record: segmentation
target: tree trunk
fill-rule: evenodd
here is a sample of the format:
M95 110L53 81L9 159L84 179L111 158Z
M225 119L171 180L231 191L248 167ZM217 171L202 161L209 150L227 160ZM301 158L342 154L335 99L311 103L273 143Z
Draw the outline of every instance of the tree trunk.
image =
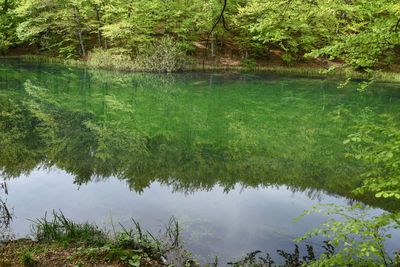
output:
M80 29L76 31L78 41L79 41L82 54L82 56L86 56L86 53L83 41L82 34L82 30ZM79 28L81 27L81 23L79 14L79 10L77 6L75 6L75 12L76 10L75 18L77 25L78 29Z
M96 18L99 24L98 25L98 43L99 47L102 47L102 40L101 40L102 38L100 29L101 25L99 12L97 4L95 4Z
M211 57L214 58L215 57L214 50L214 38L212 38L211 43Z
M82 55L83 56L85 57L86 55L86 53L82 37L82 32L80 29L78 32L78 39L80 44Z

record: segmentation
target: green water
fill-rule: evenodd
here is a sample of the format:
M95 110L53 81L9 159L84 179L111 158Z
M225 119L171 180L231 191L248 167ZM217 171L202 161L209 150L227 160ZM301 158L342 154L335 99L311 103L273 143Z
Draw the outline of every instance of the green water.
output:
M236 188L251 190L283 186L292 192L306 192L310 196L318 193L352 200L357 199L348 192L360 185L359 175L367 167L362 163L345 157L346 152L352 151L352 146L342 144L347 136L356 131L353 127L359 123L377 123L392 118L392 123L399 123L400 91L397 86L377 84L364 93L357 92L355 83L338 90L338 81L318 79L293 78L267 74L234 74L212 73L156 74L139 73L131 74L39 65L6 61L0 64L0 167L3 178L9 181L19 177L29 178L32 172L40 170L42 176L50 176L48 170L60 170L72 178L74 184L82 186L112 178L128 185L132 193L144 193L151 190L154 183L167 187L169 194L195 195L221 188L220 194L227 194ZM388 209L399 203L377 203L367 199L358 199L366 203Z

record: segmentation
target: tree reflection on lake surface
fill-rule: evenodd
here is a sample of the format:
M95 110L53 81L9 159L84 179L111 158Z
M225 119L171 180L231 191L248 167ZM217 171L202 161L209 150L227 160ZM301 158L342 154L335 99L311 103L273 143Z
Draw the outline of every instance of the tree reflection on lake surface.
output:
M140 193L153 190L151 185L156 183L168 187L168 193L183 193L187 198L222 188L219 194L228 193L239 187L242 191L286 187L291 192L305 192L313 199L323 195L341 196L350 201L357 200L386 209L398 206L398 202L369 202L377 199L358 199L349 192L360 184L359 174L366 168L362 163L345 157L345 153L353 148L342 144L356 123L373 123L385 116L399 114L400 90L390 85L376 85L363 94L356 91L354 84L342 89L337 88L338 81L282 77L274 75L256 74L193 73L173 74L121 73L28 64L19 62L0 63L0 167L3 178L31 177L38 170L59 170L73 177L73 182L82 187L92 182L102 181L112 177L129 186L130 190Z

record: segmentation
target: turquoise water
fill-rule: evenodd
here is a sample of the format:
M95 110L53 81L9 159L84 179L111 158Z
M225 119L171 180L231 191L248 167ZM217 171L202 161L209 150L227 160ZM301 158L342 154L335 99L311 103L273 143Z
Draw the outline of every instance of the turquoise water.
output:
M359 174L367 167L362 163L344 156L354 148L343 143L347 136L356 131L353 127L359 123L377 123L391 117L398 123L400 91L397 85L376 84L364 93L357 92L357 83L338 90L338 80L296 78L267 74L187 73L173 74L121 73L29 64L16 61L0 62L0 165L2 177L8 184L7 206L14 208L15 218L10 226L17 236L26 235L29 231L27 218L36 218L53 209L60 209L68 216L79 221L91 221L109 226L111 212L114 221L128 223L131 216L150 229L159 229L173 215L182 223L186 247L203 262L211 261L218 254L222 260L230 260L247 252L258 249L272 252L278 249L292 249L292 240L325 220L322 216L310 216L297 224L290 221L311 205L329 202L344 204L360 201L380 209L390 209L400 206L397 202L377 202L372 198L358 198L348 193L360 184Z

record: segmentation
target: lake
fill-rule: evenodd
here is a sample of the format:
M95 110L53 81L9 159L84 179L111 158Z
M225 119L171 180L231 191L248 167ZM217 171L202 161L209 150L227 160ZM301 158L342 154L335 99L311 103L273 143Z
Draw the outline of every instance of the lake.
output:
M400 107L400 89L396 85L376 84L364 92L357 92L357 82L340 89L338 81L326 79L296 78L262 73L211 73L199 72L171 74L125 73L23 63L16 60L0 61L0 157L1 179L7 183L8 195L0 193L14 213L11 229L18 238L29 234L29 219L42 218L47 211L60 210L68 217L80 222L88 221L109 228L111 220L129 227L131 217L140 222L143 227L152 231L163 228L172 215L180 222L185 247L203 263L212 261L218 255L221 263L236 259L254 250L269 252L278 260L276 249L294 250L293 240L327 219L321 215L310 215L298 222L292 222L303 210L320 203L333 203L347 205L358 202L375 207L373 213L400 207L399 201L378 201L370 197L354 196L349 192L361 184L360 175L368 166L345 155L353 149L351 144L342 144L349 134L356 132L355 125L359 123L376 123L391 117L398 124ZM394 233L394 238L387 243L390 249L398 248L399 233Z

